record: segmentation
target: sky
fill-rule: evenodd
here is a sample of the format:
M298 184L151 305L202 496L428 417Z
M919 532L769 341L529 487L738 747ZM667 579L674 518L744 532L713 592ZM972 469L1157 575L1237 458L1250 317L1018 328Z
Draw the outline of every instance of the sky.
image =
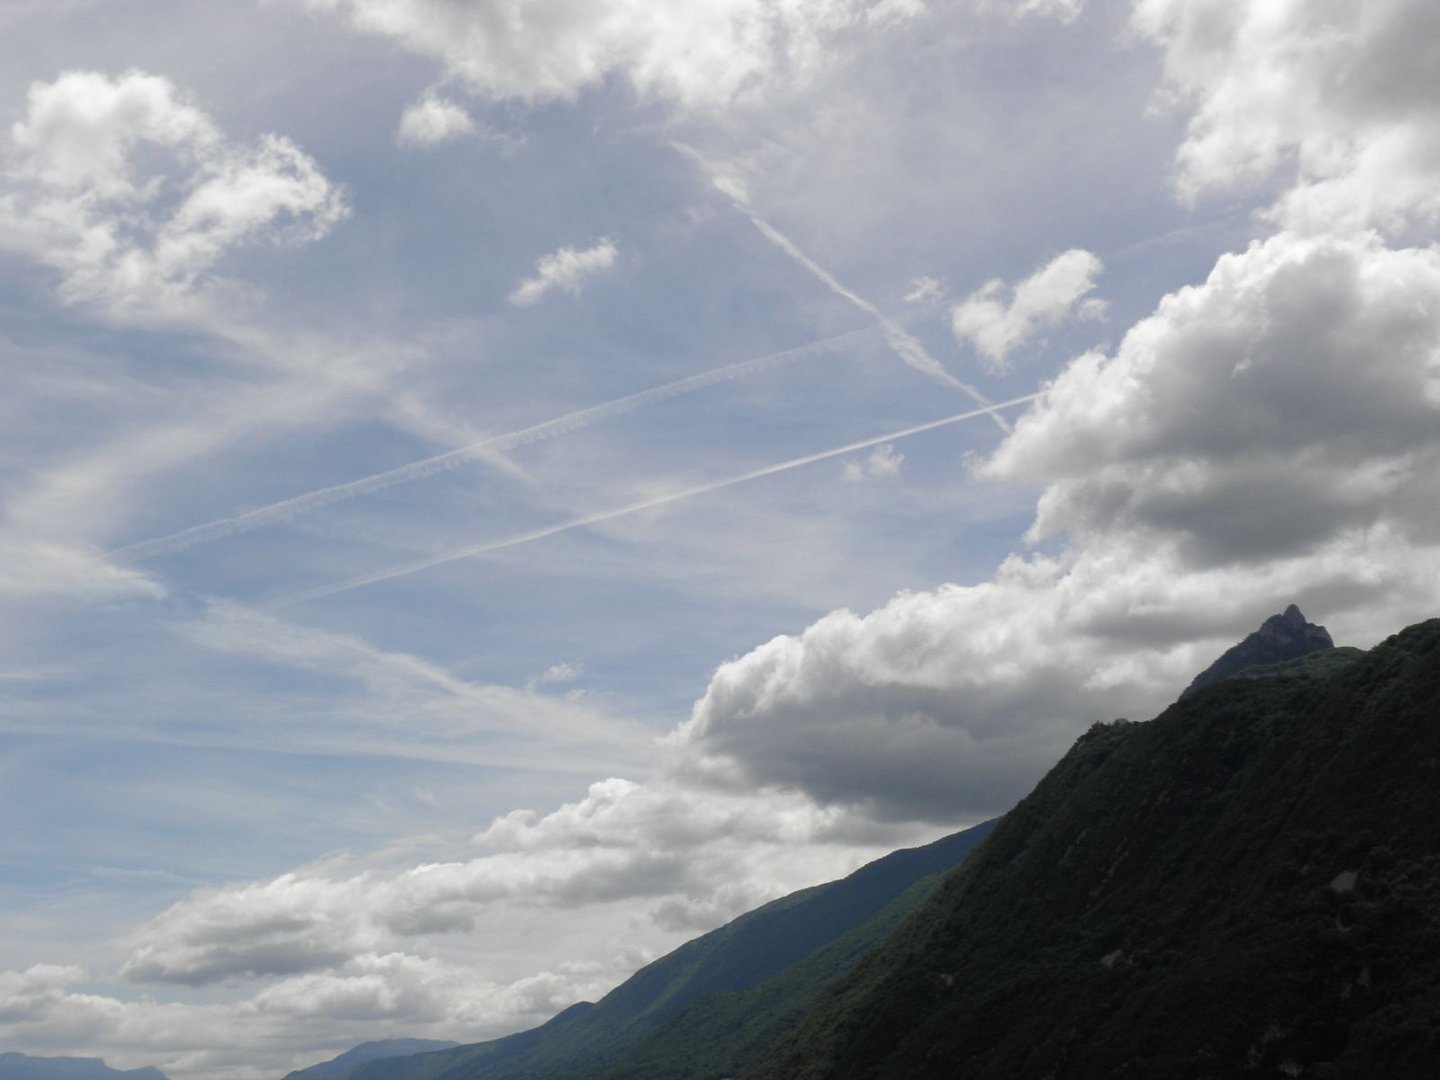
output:
M3 0L0 20L0 1047L160 1067L175 1080L263 1080L386 1035L479 1040L536 1024L574 1000L596 998L651 958L761 902L1007 810L1094 721L1153 716L1223 649L1293 601L1343 643L1366 646L1440 609L1440 14L1430 0L469 0Z

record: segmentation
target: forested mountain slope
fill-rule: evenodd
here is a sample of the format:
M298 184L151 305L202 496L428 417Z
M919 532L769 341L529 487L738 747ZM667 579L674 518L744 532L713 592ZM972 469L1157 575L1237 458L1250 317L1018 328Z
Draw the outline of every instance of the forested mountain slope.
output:
M829 991L816 1009L742 1074L748 1080L977 1078L1220 1078L1279 1075L1400 1080L1440 1076L1440 619L1410 628L1347 663L1303 659L1269 679L1231 679L1188 695L1151 722L1096 725L908 922Z

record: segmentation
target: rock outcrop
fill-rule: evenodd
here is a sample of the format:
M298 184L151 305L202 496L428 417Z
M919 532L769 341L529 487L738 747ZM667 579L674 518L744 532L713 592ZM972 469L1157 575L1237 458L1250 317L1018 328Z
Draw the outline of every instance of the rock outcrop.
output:
M1333 638L1324 627L1307 621L1297 606L1291 603L1283 613L1267 618L1259 629L1228 650L1204 671L1198 674L1184 693L1188 695L1200 689L1234 677L1245 677L1246 671L1294 660L1309 654L1334 648Z

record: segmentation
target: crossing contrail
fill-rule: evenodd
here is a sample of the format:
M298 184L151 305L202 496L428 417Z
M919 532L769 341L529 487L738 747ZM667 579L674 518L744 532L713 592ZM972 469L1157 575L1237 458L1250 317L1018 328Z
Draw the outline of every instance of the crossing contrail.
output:
M834 293L874 319L889 346L908 366L940 382L960 390L989 411L993 421L1008 434L1011 430L1010 424L993 408L991 400L974 386L954 377L919 341L896 321L866 299L847 287L828 271L817 263L787 236L755 213L742 190L737 185L719 180L710 164L693 148L677 142L673 144L680 152L698 164L712 182L767 240L803 267Z
M876 335L877 330L867 327L749 360L737 362L576 411L525 428L494 436L435 456L355 480L307 492L238 515L222 518L163 536L140 541L111 550L106 555L137 561L180 551L278 523L333 504L446 472L490 455L559 436L642 407L819 354L846 342Z
M756 469L748 472L602 511L595 512L496 540L459 548L446 553L292 595L269 603L264 607L285 607L331 596L410 575L453 562L526 544L560 534L695 497L825 460L866 449L981 416L993 415L994 411L1036 400L1042 395L1037 392L878 436Z

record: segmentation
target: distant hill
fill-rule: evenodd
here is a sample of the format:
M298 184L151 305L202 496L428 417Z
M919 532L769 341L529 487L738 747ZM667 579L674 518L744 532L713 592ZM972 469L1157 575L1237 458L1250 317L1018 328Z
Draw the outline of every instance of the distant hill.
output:
M457 1042L409 1038L401 1038L365 1042L328 1061L290 1072L284 1080L343 1080L358 1066L369 1062L394 1057L400 1057L447 1049L458 1046Z
M110 1069L100 1058L30 1056L22 1053L0 1053L0 1080L167 1080L163 1073L152 1066L129 1070Z
M1189 694L1151 722L1096 725L902 927L827 991L818 1005L738 1075L748 1080L1015 1080L1019 1078L1186 1080L1292 1075L1343 1080L1431 1080L1440 1075L1440 619L1409 628L1363 655L1288 665L1283 678L1228 678Z
M717 995L740 995L810 961L770 1002L784 1006L786 1019L799 1015L829 983L893 929L911 909L988 834L994 823L988 822L921 847L893 852L841 880L801 891L772 902L686 944L637 972L597 1003L578 1003L538 1028L488 1042L359 1065L348 1073L349 1080L519 1080L596 1075L665 1030L667 1023L690 1006L704 1011ZM754 1049L768 1041L775 1031L763 1025L742 1028ZM727 997L717 1008L735 1009L735 999ZM731 1053L729 1047L711 1047L719 1058Z

